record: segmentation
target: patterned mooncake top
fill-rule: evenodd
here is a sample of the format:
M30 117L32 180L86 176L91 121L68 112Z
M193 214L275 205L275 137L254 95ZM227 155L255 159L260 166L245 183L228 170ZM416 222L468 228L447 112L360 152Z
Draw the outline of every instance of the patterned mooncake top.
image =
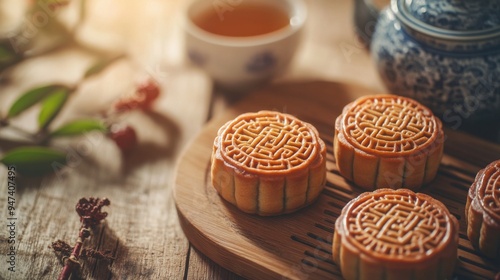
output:
M442 137L442 126L440 121L434 116L430 110L417 102L411 99L398 96L386 95L380 95L361 98L346 106L343 112L343 118L341 124L344 135L351 145L368 153L374 154L393 156L404 156L425 149L430 146Z
M473 189L475 192L475 194L479 200L482 207L489 215L493 219L498 223L500 223L500 160L495 161L490 164L478 174L478 180L476 180L476 185Z
M429 258L443 250L452 240L457 231L458 224L450 214L443 204L424 194L418 193L403 189L397 190L381 189L370 193L365 193L350 202L341 216L346 240L352 244L358 249L368 254L389 260L412 261Z
M222 158L227 162L243 171L255 174L274 174L287 173L306 168L317 160L323 160L322 149L323 143L314 127L290 115L271 111L259 111L261 112L244 114L225 124L219 131L215 144L219 148Z

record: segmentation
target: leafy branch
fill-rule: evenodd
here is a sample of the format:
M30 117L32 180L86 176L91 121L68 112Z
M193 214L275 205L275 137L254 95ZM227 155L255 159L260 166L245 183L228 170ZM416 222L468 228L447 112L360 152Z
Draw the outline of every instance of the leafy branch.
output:
M13 102L5 113L0 113L0 130L9 130L24 140L20 147L5 151L0 156L0 163L7 165L16 165L19 172L28 175L42 175L53 169L52 165L57 162L58 166L65 165L67 156L61 149L51 147L51 141L58 138L78 136L91 131L98 131L104 133L125 153L131 150L137 143L137 137L134 129L129 126L118 127L114 121L115 116L131 110L142 109L148 109L159 94L159 86L150 79L143 84L138 85L133 96L119 99L112 105L111 109L102 116L78 119L65 123L58 127L52 128L52 124L57 118L71 97L87 79L97 76L115 62L126 57L125 55L108 57L103 59L90 67L84 72L82 79L76 85L70 86L62 84L45 84L30 89L23 93ZM6 76L7 70L25 60L44 55L71 45L75 45L89 52L103 57L102 51L95 50L91 47L78 44L75 34L82 25L86 16L86 0L79 0L79 14L76 24L71 27L67 26L60 21L57 15L60 9L77 0L31 0L31 4L26 21L16 34L5 40L0 40L0 70L2 74L1 79ZM13 120L35 106L39 107L37 119L37 129L34 133L17 125ZM39 36L51 34L56 34L64 39L41 51L32 50ZM22 33L34 23L28 21L36 15L46 15L48 21L41 26L35 26L35 31L30 37Z
M116 100L105 114L99 117L78 119L67 122L58 127L52 129L51 125L63 109L68 100L84 81L101 73L117 60L126 56L119 56L103 60L90 67L85 73L82 80L74 87L58 84L43 85L28 90L19 96L12 104L5 115L0 113L0 129L10 129L21 137L27 139L29 144L24 146L7 151L0 159L4 165L15 165L21 173L32 175L39 175L44 174L52 169L52 163L56 162L66 164L66 154L60 150L49 146L50 142L57 138L78 136L93 131L98 131L106 134L124 152L128 152L136 145L137 137L133 128L129 126L125 126L118 129L114 128L113 118L128 111L139 109L148 110L160 93L158 85L154 81L149 80L138 86L133 95ZM37 131L33 133L11 124L13 119L21 115L36 104L40 107L37 119Z

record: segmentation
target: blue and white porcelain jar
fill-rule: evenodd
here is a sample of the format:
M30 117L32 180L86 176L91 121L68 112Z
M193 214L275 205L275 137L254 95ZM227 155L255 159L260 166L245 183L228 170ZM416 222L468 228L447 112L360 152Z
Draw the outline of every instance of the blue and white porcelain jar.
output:
M500 0L392 0L391 5L380 14L371 43L371 52L382 79L391 93L412 97L430 108L447 124L454 126L486 120L500 120Z

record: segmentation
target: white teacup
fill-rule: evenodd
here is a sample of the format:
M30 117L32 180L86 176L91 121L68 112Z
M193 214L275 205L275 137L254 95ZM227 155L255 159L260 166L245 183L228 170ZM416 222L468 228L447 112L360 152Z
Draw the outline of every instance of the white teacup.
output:
M189 3L185 12L185 45L188 57L194 63L206 71L216 84L226 89L239 91L251 88L264 83L283 72L290 63L299 44L302 31L307 15L306 6L302 0L194 0ZM243 37L238 36L219 35L208 31L195 24L194 20L211 9L216 13L219 20L223 21L227 15L243 7L246 3L259 4L266 6L270 5L286 14L289 20L283 28L263 34Z

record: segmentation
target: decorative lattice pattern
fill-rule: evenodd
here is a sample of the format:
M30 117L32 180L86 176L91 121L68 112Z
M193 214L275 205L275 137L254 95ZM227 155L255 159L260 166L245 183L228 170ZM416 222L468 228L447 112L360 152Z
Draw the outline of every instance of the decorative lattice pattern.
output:
M367 152L376 152L382 154L403 155L411 153L418 149L422 149L432 144L436 138L439 131L438 123L431 111L415 101L407 98L391 96L375 96L368 98L360 99L354 103L344 112L343 125L344 134L349 142L354 146Z
M418 259L429 255L443 245L446 241L446 235L450 222L446 212L435 204L414 195L404 194L384 194L382 195L370 195L356 202L347 214L346 226L347 234L358 247L370 252L396 258L401 257L408 259Z
M263 112L246 114L236 119L227 125L221 136L221 153L223 157L234 165L251 172L261 172L270 171L275 172L292 170L308 164L316 158L320 152L318 148L317 134L312 127L289 115L278 113L264 113Z
M496 220L500 222L500 161L496 161L487 167L484 172L484 176L482 183L478 188L479 195L482 202L483 206Z

